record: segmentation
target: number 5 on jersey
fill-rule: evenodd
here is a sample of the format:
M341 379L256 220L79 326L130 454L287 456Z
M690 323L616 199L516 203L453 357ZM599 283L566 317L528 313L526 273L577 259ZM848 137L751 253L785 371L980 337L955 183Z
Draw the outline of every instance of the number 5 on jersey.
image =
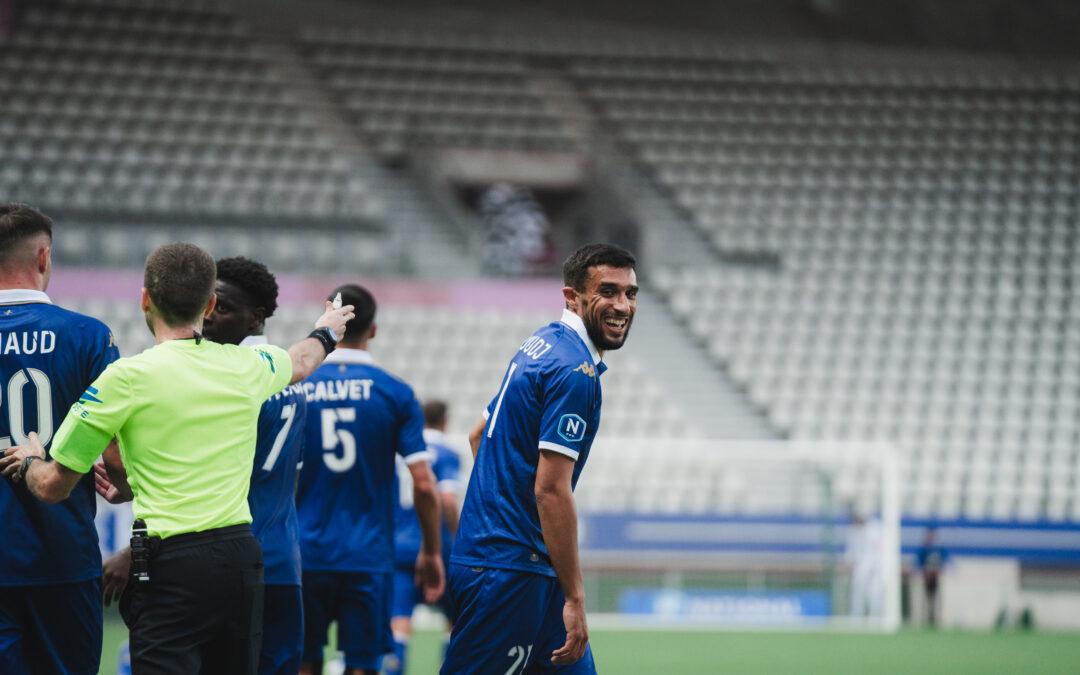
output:
M355 463L357 450L355 437L350 430L337 427L338 422L348 423L356 421L356 412L354 408L342 407L344 408L326 408L321 411L321 426L324 464L332 471L339 473L349 470ZM338 445L342 447L339 455L338 451Z

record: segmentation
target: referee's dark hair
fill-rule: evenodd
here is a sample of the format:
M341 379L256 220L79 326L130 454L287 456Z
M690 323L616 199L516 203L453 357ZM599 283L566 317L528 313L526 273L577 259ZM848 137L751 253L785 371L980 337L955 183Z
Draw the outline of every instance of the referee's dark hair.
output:
M263 312L263 319L271 318L278 307L277 299L279 288L275 277L263 263L241 256L218 259L216 264L217 268L216 278L237 287L245 293L253 304L253 308L261 308Z
M168 326L181 326L195 321L206 308L214 291L216 279L216 266L213 258L205 251L194 244L180 242L159 246L147 258L144 274L144 285L154 306Z
M0 268L12 262L22 252L18 245L34 236L42 233L47 235L51 242L53 222L49 217L34 208L22 203L1 203L0 208Z
M375 319L377 307L375 299L367 289L357 284L347 284L335 288L328 296L327 300L333 300L339 292L342 297L342 305L353 305L355 317L346 323L346 340L351 341L365 338Z
M595 243L582 246L569 256L563 264L563 276L564 286L570 287L580 292L584 291L586 282L589 277L589 269L596 266L605 265L617 268L636 268L636 258L627 250L612 244Z
M431 428L440 428L446 425L448 413L448 406L443 400L433 399L424 403L422 408L425 421L425 426Z

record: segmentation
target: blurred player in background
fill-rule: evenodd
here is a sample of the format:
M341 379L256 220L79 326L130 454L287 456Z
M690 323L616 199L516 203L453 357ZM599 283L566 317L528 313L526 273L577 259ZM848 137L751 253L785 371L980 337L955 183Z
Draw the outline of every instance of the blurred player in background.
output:
M848 532L843 562L850 568L851 580L850 611L853 616L880 617L883 613L884 578L883 573L883 536L881 521L875 517L867 518L859 508L852 507L852 522Z
M938 626L939 606L939 595L941 576L948 561L948 554L938 541L936 528L930 526L926 531L923 543L917 554L918 566L922 573L925 596L927 624L934 629Z
M399 458L397 469L399 481L399 497L395 518L395 568L391 626L394 640L394 658L389 657L384 661L383 670L387 675L398 675L406 671L408 644L412 634L411 616L415 607L423 601L422 588L416 583L415 562L420 551L422 535L412 498L412 478L408 466ZM423 405L425 425L423 436L429 453L433 458L432 466L439 493L442 518L441 536L444 567L448 566L453 539L458 527L458 500L460 492L460 459L456 450L448 444L445 435L448 419L448 408L445 402L433 399ZM449 620L450 614L448 603L448 596L444 594L437 605Z
M264 564L264 600L263 633L258 672L264 675L294 673L299 671L303 637L300 561L295 498L298 464L302 450L306 403L299 385L291 385L264 402L259 415L255 457L248 497L252 518L252 532L261 545ZM204 323L204 337L219 343L246 346L267 344L264 334L265 321L276 311L278 288L275 278L263 264L241 257L217 260L216 306ZM104 589L106 605L119 597L127 583L130 566L130 547L107 560L104 566Z
M102 646L101 563L94 520L95 505L93 478L85 477L77 483L69 498L57 504L45 504L32 496L24 484L0 480L0 673L97 673ZM56 425L80 396L94 396L87 388L108 365L120 357L109 329L99 321L52 305L45 292L51 275L52 220L36 210L21 204L4 204L0 206L0 396L0 450L28 443L28 434L34 431L48 450Z
M377 366L367 350L369 341L375 337L376 301L366 289L356 285L346 285L334 290L357 314L347 325L348 336L329 360L303 384L308 404L306 443L297 497L301 537L305 634L302 673L321 673L329 623L338 621L338 645L349 673L376 673L384 655L394 650L390 626L394 563L395 458L399 455L408 467L413 483L413 501L423 537L416 563L416 581L422 585L426 602L434 602L442 594L445 582L440 550L438 496L423 435L423 414L411 387Z
M636 309L637 287L634 255L613 245L593 244L578 249L563 266L565 309L560 320L540 329L522 344L509 366L499 391L469 438L476 458L463 509L460 527L451 558L450 583L453 631L442 674L545 672L595 673L595 667L588 641L583 584L577 549L577 520L573 490L585 464L600 420L602 360L603 352L620 348L627 338Z

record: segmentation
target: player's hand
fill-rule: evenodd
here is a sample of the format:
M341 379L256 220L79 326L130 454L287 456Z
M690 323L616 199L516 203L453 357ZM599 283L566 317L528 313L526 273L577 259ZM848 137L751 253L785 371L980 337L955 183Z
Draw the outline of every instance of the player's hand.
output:
M437 602L443 595L445 588L445 572L441 556L437 554L427 553L422 550L417 558L415 568L415 584L423 589L424 601L429 604Z
M37 456L44 460L46 458L46 454L36 433L30 431L28 445L11 447L4 450L3 455L0 459L0 471L6 478L14 478L22 462L26 457L33 456Z
M129 501L117 487L110 480L105 466L103 461L98 461L93 467L95 485L95 489L98 494L107 501L112 504L121 504Z
M563 611L563 620L567 635L565 644L552 652L551 657L552 664L558 666L574 664L583 657L588 641L588 632L583 602L565 601Z
M107 559L103 564L102 582L103 600L105 607L109 606L114 600L118 602L129 581L131 561L131 551L130 547L125 548Z
M316 329L327 327L331 329L340 341L345 335L346 330L345 326L348 321L355 317L353 305L345 305L338 309L335 309L332 302L328 300L325 304L323 315L316 321L315 326Z

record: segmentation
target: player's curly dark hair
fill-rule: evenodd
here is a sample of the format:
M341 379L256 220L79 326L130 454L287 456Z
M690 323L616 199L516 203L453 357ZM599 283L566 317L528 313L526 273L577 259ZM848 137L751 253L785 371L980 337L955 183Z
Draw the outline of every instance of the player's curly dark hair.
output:
M632 253L616 245L599 243L583 245L569 256L563 264L563 271L564 285L579 291L584 291L586 282L589 277L589 268L602 265L606 265L617 268L636 268L636 259Z
M224 281L237 287L244 291L256 306L265 310L264 318L271 318L278 307L277 299L279 288L275 277L263 263L240 256L218 259L217 264L217 279Z

